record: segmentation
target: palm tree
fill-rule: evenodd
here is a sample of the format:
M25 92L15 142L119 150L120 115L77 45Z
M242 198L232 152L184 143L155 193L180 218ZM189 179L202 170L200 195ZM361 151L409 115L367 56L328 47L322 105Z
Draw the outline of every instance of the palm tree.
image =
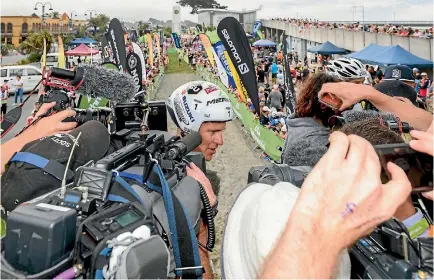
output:
M54 11L50 14L51 18L56 19L60 18L59 17L59 12L55 11Z
M44 38L46 39L46 43L47 43L46 49L49 50L51 45L54 41L54 37L52 33L51 33L47 30L42 30L36 33L32 33L26 40L21 43L21 48L29 53L42 53L43 47Z

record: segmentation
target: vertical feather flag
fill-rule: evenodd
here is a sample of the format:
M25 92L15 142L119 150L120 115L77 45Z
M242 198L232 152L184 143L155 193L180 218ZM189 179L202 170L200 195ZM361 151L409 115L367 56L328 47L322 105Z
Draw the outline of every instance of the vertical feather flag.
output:
M215 67L215 62L212 49L212 46L209 38L206 34L202 33L198 35L204 47L207 54L209 60L212 66Z
M154 65L154 61L153 44L151 35L148 33L144 36L146 36L146 40L148 45L148 51L150 63L150 67L152 67Z
M62 36L58 36L58 67L61 68L66 68L65 61L65 57L64 50L63 41L61 37Z
M46 61L46 53L47 55L46 50L47 52L46 48L47 48L46 40L44 37L43 46L43 51L41 63L41 69L42 73L45 73Z
M237 88L240 94L241 100L246 104L248 97L249 99L247 91L242 83L238 74L233 63L232 62L227 51L225 49L224 53L234 80Z
M158 61L160 64L161 60L161 54L160 39L159 35L156 33L154 33L154 39L157 46L158 56Z

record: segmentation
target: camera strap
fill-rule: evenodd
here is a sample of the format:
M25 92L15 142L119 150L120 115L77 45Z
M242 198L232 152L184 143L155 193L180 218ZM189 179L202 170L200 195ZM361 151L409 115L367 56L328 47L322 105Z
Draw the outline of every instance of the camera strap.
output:
M66 181L69 182L73 180L74 176L74 172L71 170L66 168L66 166L54 160L50 160L38 155L32 153L26 152L17 152L12 158L9 162L21 162L33 165L40 168L45 172L51 175L61 181L66 170Z
M161 190L168 219L170 231L172 236L173 249L176 267L175 270L176 275L185 279L201 279L204 272L205 272L200 260L199 253L198 242L189 215L182 204L173 193L169 186L159 165L154 163L153 170L159 177L161 184Z

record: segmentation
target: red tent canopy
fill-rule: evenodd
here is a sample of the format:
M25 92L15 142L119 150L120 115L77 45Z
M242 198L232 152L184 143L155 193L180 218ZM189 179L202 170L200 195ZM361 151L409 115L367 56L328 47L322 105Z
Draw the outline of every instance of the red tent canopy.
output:
M84 44L80 44L79 46L71 50L65 52L65 55L74 56L78 56L95 55L99 53L98 49L96 48L92 49L88 47Z

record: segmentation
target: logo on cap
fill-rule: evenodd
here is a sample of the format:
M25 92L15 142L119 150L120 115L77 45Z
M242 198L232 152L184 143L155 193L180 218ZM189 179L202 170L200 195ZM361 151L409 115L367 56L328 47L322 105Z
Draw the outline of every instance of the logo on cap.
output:
M399 79L401 78L401 70L397 69L393 69L392 74L392 78Z

